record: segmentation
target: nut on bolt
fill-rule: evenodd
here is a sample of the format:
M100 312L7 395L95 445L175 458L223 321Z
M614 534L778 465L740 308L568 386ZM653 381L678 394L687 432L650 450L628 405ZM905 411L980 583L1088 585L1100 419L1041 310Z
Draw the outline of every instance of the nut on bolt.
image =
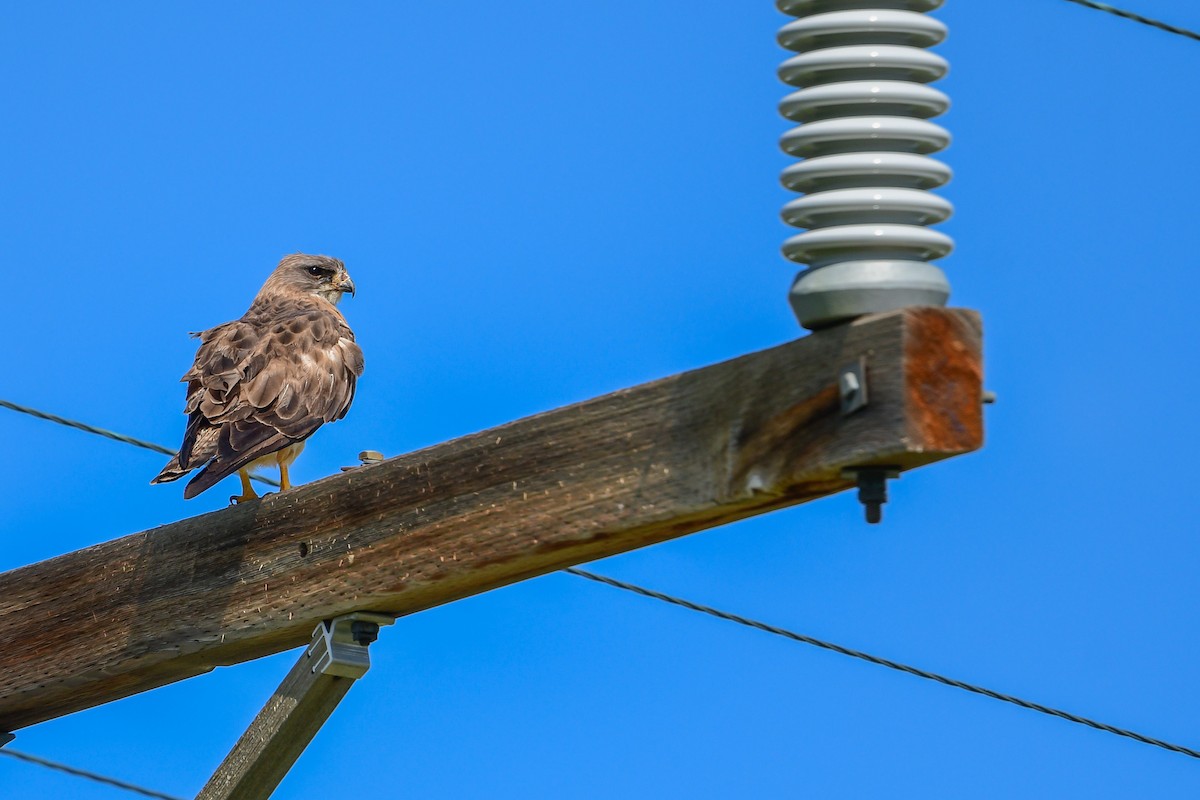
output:
M368 646L376 641L379 635L380 627L377 623L368 621L356 620L351 622L351 637L353 641L361 646Z
M878 524L882 519L882 505L887 502L887 480L900 477L900 468L893 466L866 466L843 469L842 478L854 480L858 488L858 498L865 508L866 521L871 524Z

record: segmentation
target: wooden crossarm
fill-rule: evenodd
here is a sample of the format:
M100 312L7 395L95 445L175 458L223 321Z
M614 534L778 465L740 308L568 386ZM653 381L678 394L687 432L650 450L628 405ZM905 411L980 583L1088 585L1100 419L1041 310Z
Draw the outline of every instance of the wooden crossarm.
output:
M538 575L848 489L842 469L867 464L912 468L981 447L981 326L975 312L921 307L869 317L767 350L537 415L318 481L288 492L130 535L0 575L0 731L10 731L205 672L305 644L317 621L361 609L406 615ZM839 407L838 370L863 356L867 359L869 403L846 416Z

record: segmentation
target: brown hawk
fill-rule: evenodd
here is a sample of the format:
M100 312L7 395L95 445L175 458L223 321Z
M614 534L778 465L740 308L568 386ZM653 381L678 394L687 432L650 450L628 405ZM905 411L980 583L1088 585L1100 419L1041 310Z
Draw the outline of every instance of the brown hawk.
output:
M180 379L187 383L185 410L188 420L180 450L151 483L174 481L195 469L201 469L185 487L184 498L192 498L237 471L243 491L230 502L243 502L257 497L250 483L249 470L263 466L278 464L282 491L291 487L287 469L303 448L305 440L323 424L344 418L354 397L357 377L364 371L363 354L336 303L344 292L354 293L354 286L341 260L319 255L293 254L282 259L242 317L194 335L202 340L191 369Z

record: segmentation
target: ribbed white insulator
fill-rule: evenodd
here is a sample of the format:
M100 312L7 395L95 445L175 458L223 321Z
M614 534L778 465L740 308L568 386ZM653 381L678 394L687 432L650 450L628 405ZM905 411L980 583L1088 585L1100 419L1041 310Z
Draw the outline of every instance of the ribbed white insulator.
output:
M793 129L784 134L780 143L783 150L791 155L804 158L842 153L871 151L929 153L944 149L950 143L950 135L943 127L924 120L905 117L854 117L850 118L820 120Z
M922 14L908 11L873 8L857 8L852 10L811 15L788 24L781 29L777 38L782 47L797 52L844 45L870 44L881 45L902 45L923 48L940 43L946 37L946 27L940 21Z
M871 187L832 190L810 194L791 201L784 206L782 213L785 222L795 227L815 229L859 223L880 222L913 225L931 225L945 220L952 214L952 206L947 200L929 192L905 188L891 188Z
M783 13L798 17L831 11L843 10L849 7L858 8L862 6L852 6L843 0L777 0L777 8ZM937 9L943 4L943 0L877 0L870 5L879 9L894 9L927 12Z
M892 259L926 261L943 257L953 248L953 242L946 235L922 226L871 223L815 229L786 240L783 246L784 253L792 260L810 264L813 269L848 260L875 259Z
M855 45L827 48L804 53L788 59L779 67L779 77L787 84L800 87L832 82L870 79L932 82L944 76L948 70L948 63L935 53L914 47L887 45Z
M945 184L951 177L950 169L942 162L917 154L889 152L870 152L832 155L811 158L790 166L783 171L781 179L786 188L799 192L811 193L836 189L878 186L927 189Z
M928 191L951 180L950 168L930 156L948 146L950 133L930 120L949 108L947 95L925 84L941 79L949 69L944 59L926 49L945 39L946 25L926 14L942 5L943 0L776 0L778 9L798 19L781 28L777 41L797 54L780 65L779 78L797 89L779 103L782 116L802 124L784 134L780 145L788 154L805 159L783 170L782 184L806 195L786 204L781 215L786 223L808 231L789 238L783 245L784 256L809 267L797 277L789 298L802 325L815 329L863 314L916 304L943 305L950 292L942 271L927 262L946 256L954 247L949 237L925 227L945 220L953 213L951 204Z
M897 81L852 81L805 88L786 96L780 103L780 113L791 121L810 122L840 117L852 117L870 114L927 118L939 115L949 107L949 98L939 91L920 84Z

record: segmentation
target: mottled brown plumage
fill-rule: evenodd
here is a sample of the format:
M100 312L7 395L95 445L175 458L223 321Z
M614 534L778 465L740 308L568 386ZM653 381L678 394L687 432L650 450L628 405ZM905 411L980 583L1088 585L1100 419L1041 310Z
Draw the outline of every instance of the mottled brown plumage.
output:
M297 254L284 257L266 282L242 318L197 334L201 341L193 366L181 379L188 384L185 411L189 418L179 452L151 483L173 481L200 467L200 472L188 483L183 497L191 498L237 471L242 477L243 494L230 499L238 501L254 498L247 471L252 467L278 463L284 490L289 487L287 468L309 436L323 424L344 418L353 400L357 377L363 373L363 354L336 303L342 293L355 290L342 262L325 256Z

